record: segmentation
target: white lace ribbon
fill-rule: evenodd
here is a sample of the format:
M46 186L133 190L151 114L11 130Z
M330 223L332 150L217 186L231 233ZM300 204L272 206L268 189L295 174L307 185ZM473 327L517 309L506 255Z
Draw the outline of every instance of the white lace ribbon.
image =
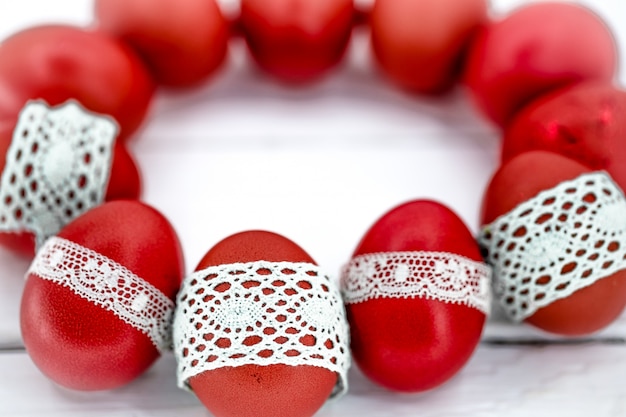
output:
M562 183L551 189L545 190L521 204L483 228L479 237L487 261L494 267L495 281L494 290L497 298L512 319L520 321L534 314L537 310L592 284L626 267L626 201L622 192L606 172L593 172Z
M6 164L0 178L0 232L32 232L35 236L38 247L49 237L56 234L65 224L91 208L103 202L112 163L114 141L119 127L113 119L88 112L73 100L52 109L41 101L30 101L21 111L6 157Z
M174 323L174 347L178 364L178 386L189 390L188 382L190 378L203 372L224 367L235 367L250 364L262 365L283 364L294 366L305 365L322 367L338 374L338 381L332 396L339 396L347 390L347 373L349 365L349 332L341 297L336 285L313 264L303 263L258 261L247 263L236 263L206 268L187 277L179 293Z
M53 236L39 250L27 273L68 288L81 297L113 313L125 322L147 335L160 352L171 348L171 326L174 310L174 303L158 289L120 264L99 253L68 240Z
M456 254L441 252L419 251L408 251L404 252L382 252L359 255L351 259L344 269L341 282L345 302L349 304L358 303L377 298L423 298L437 300L442 302L463 304L479 310L485 314L489 314L491 300L490 281L491 271L487 265Z

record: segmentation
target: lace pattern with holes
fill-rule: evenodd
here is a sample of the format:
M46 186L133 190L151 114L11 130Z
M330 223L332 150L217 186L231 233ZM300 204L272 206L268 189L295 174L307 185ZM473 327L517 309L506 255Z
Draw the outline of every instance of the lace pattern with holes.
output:
M293 366L307 365L325 368L337 374L339 378L331 397L338 397L347 391L347 373L349 366L349 332L342 301L338 288L315 264L303 263L257 261L214 266L194 273L185 279L177 300L173 337L178 366L177 373L179 387L189 390L188 379L203 372L225 367L235 367L250 364L262 365L285 364Z
M489 314L491 301L490 282L491 270L487 265L455 254L442 252L409 251L405 252L385 252L365 254L354 257L344 268L341 283L345 303L359 303L378 298L425 298L451 303L463 304L479 310L485 314Z
M494 268L494 293L510 318L516 321L524 320L538 310L626 267L626 202L623 193L605 172L593 172L562 183L529 199L482 229L479 239L487 260Z
M105 256L71 241L57 237L52 237L42 246L27 272L27 276L31 274L38 278L50 281L68 288L81 297L113 313L125 322L147 335L160 352L171 348L171 326L175 304L158 289L123 266Z
M0 178L0 232L32 232L35 236L38 247L49 237L56 234L65 224L103 201L111 167L114 141L118 130L117 124L110 118L90 113L72 100L63 105L51 108L41 101L32 101L27 103L20 114L6 158L6 164Z

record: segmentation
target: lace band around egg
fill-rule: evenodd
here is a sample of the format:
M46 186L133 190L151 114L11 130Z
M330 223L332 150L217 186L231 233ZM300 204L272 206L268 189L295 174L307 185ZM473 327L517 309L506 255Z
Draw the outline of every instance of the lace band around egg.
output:
M349 365L349 333L341 296L335 284L315 265L307 263L257 261L216 266L196 272L185 280L178 297L178 306L174 322L174 347L178 360L178 385L189 390L188 379L207 370L251 364L262 365L284 364L294 366L305 365L321 367L336 373L339 379L331 396L341 396L347 389L347 372Z
M562 183L555 187L541 192L485 227L478 238L485 252L488 263L493 264L496 278L494 291L497 298L512 319L520 321L530 316L540 308L566 297L626 267L626 200L622 192L605 172L593 172Z
M351 304L363 302L371 299L387 297L392 298L423 298L462 304L475 308L486 314L490 312L491 296L490 286L491 270L487 265L458 255L442 252L411 251L407 252L383 252L360 255L353 258L344 269L342 276L342 291L345 302Z
M30 101L21 111L6 158L6 164L0 179L0 231L17 233L26 231L33 233L39 247L49 237L55 234L72 219L103 202L112 162L113 148L118 129L116 122L110 117L90 113L74 101L68 101L64 105L51 108L42 101Z
M65 239L54 237L48 240L38 252L27 273L68 288L81 297L113 313L122 320L148 336L158 350L163 351L171 348L171 325L175 304L155 287L120 264L97 252Z

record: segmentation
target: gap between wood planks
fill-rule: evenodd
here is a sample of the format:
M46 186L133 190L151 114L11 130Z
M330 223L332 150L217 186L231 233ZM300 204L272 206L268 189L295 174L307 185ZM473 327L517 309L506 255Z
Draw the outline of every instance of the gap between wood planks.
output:
M521 347L525 346L532 347L544 347L552 345L564 346L599 345L626 345L626 338L620 337L583 338L571 339L549 339L503 338L491 337L481 341L479 345L490 347ZM26 352L25 346L18 342L9 342L7 343L0 343L0 354L7 353Z

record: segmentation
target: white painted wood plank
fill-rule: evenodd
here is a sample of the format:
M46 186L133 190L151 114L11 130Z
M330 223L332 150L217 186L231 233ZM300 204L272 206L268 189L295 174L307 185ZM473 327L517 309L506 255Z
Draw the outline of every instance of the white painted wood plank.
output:
M543 347L499 347L481 346L465 368L452 380L435 390L426 393L409 395L389 392L371 383L355 368L350 375L351 389L347 396L325 405L315 417L373 417L408 416L435 417L454 416L507 417L528 416L608 417L626 415L626 387L623 383L623 371L626 367L626 349L622 346L591 345L577 346L563 346L554 345ZM57 387L42 376L24 353L0 354L0 367L5 384L0 385L0 415L15 417L130 416L163 416L192 417L210 415L193 395L175 388L174 376L175 364L171 356L164 357L142 378L123 388L109 392L82 393L70 391Z

